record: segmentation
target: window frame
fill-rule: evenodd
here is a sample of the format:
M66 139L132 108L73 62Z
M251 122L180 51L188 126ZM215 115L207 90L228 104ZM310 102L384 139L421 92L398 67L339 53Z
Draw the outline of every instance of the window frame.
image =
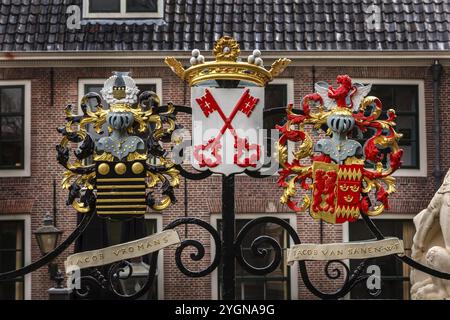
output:
M20 214L0 214L0 221L23 221L24 227L24 244L23 242L24 248L24 266L31 264L31 238L32 234L31 229L31 219L30 215ZM27 273L24 277L24 300L31 300L31 292L32 282L31 273Z
M157 288L158 300L164 300L164 249L160 249L158 253L157 270ZM156 233L162 232L163 230L163 217L161 213L149 213L145 214L145 219L151 219L156 220Z
M278 78L273 80L267 85L274 84L276 85L283 84L287 85L287 104L285 107L290 104L291 104L295 107L294 85L294 78ZM288 153L288 161L291 162L294 160L292 151L295 149L295 142L291 141L287 141ZM273 175L277 176L279 175L278 170L277 170L275 174ZM279 169L281 169L280 165Z
M157 293L157 300L164 300L164 252L162 248L158 254L157 269L156 273L157 279L156 287ZM154 220L156 223L156 232L151 235L159 233L163 231L163 218L161 214L155 213L147 213L144 217L145 220ZM136 276L140 275L135 273L130 277ZM119 245L117 244L112 244L112 246ZM122 223L119 220L118 223ZM146 272L145 276L148 274ZM109 228L109 226L106 227Z
M164 14L164 0L157 0L157 12L126 12L126 0L120 0L120 12L108 13L109 12L97 13L91 13L89 10L90 4L90 0L83 0L83 18L95 18L93 19L109 18L163 18Z
M88 93L84 91L86 85L98 85L103 86L103 85L107 78L80 78L78 81L78 99L77 103L78 107L78 114L82 114L82 111L80 102L84 95ZM150 85L156 85L156 93L160 99L160 104L163 105L162 90L162 78L134 78L134 79L139 89L139 84ZM154 165L158 164L159 160L155 159Z
M418 132L419 136L418 140L419 146L419 169L403 169L401 168L392 175L395 177L427 177L427 149L426 126L426 106L425 101L424 80L418 79L391 79L369 78L354 78L352 82L366 83L384 85L417 85L418 89L418 104L417 108L418 122ZM384 111L394 106L387 106L383 104Z
M292 104L295 108L294 86L294 78L277 78L268 83L268 85L274 84L277 85L286 85L287 89L287 104L285 107L290 104ZM289 141L288 142L288 160L289 162L293 161L293 157L292 150L294 150L295 146L295 142ZM278 170L271 176L278 176L279 174L278 172L281 167L282 166L278 166ZM262 166L260 170L265 170L268 168L266 167ZM240 175L245 175L245 172L244 172L237 174ZM278 107L282 107L284 106L275 106ZM270 134L269 131L268 134ZM264 118L263 121L264 123Z
M396 214L389 213L385 213L383 214L378 216L374 216L370 218L373 220L393 220L404 221L408 220L412 221L415 216L415 214L404 214L400 213ZM349 242L350 237L349 228L350 223L344 223L346 224L342 224L342 242L345 243ZM350 261L349 259L345 259L341 261L343 261L350 270ZM350 292L343 297L344 300L350 300ZM358 220L362 220L362 219L361 215L358 219Z
M280 218L281 219L288 220L290 225L297 231L297 217L295 213L272 213L242 214L238 213L236 216L236 220L250 220L255 219L261 217L267 217L267 216ZM286 267L290 268L289 273L290 294L291 300L298 300L299 289L298 286L298 264L294 264ZM218 268L215 268L211 275L211 300L218 300L218 290L219 281ZM210 220L211 226L217 230L218 224L218 220L222 220L222 214L210 214ZM211 261L213 260L216 248L214 240L211 235L210 239L211 247ZM288 236L289 240L288 247L293 245L292 239Z
M12 87L23 86L24 90L23 131L23 146L24 150L23 155L23 168L17 169L10 168L6 169L0 169L0 178L5 177L31 177L31 80L19 80L15 81L7 80L0 80L0 87Z
M103 85L107 78L82 78L78 80L78 99L77 103L79 103L85 94L84 89L86 85ZM163 104L162 91L162 78L133 78L139 88L139 84L146 84L144 85L152 84L156 85L156 93L160 99L160 103ZM82 113L81 107L79 104L78 109L78 113Z

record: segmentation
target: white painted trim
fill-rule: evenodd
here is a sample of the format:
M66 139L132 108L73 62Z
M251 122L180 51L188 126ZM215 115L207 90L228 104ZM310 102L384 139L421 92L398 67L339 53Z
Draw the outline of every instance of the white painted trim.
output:
M424 80L416 79L362 79L356 78L352 81L357 82L377 84L408 85L418 85L418 104L419 138L419 155L420 169L400 169L393 174L394 177L427 177L427 148L426 125L426 106L425 101ZM386 108L396 107L394 106L383 106Z
M371 217L372 220L411 220L417 215L415 214L404 214L398 213L400 214L390 213L385 213L380 215ZM362 219L360 216L359 219Z
M277 78L268 83L268 85L275 84L286 84L287 86L287 96L288 104L290 103L294 104L295 103L294 90L294 79L292 78Z
M157 287L158 296L158 300L164 300L164 250L160 250L158 254L157 271L158 280ZM156 220L157 228L156 232L161 232L163 229L163 218L161 214L157 214L151 213L152 214L147 214L145 215L145 219L154 219Z
M380 215L371 217L372 220L411 220L417 215L413 214L400 214L387 213ZM343 242L348 242L349 240L349 223L347 222L342 225L342 236ZM362 220L362 219L361 215L358 220Z
M31 229L31 219L30 215L20 214L16 214L12 215L0 215L0 221L9 221L20 220L24 221L24 266L31 264L31 238L32 234ZM24 300L31 300L31 289L32 285L31 278L31 273L27 273L24 277Z
M294 79L292 78L277 78L270 82L269 84L286 84L287 86L287 104L291 104L295 106L294 87ZM288 146L288 161L291 162L295 159L293 159L294 156L292 151L295 149L295 142L290 141L289 140L287 144ZM277 171L275 175L278 175L278 171Z
M380 215L371 217L372 220L411 220L417 215L413 214L400 214L387 213ZM342 225L342 236L343 242L348 242L349 240L349 223L347 222ZM362 220L362 219L361 215L358 220Z
M294 79L292 78L277 78L273 80L267 85L276 84L285 84L287 88L287 104L292 104L295 106L294 85ZM292 161L293 159L293 155L291 151L295 149L295 143L291 141L288 141L288 161ZM272 175L274 176L278 176L278 170ZM244 173L239 174L244 176ZM266 133L270 135L270 132ZM265 170L264 168L261 170ZM271 128L274 129L276 128Z
M297 231L297 217L295 213L262 213L260 214L236 214L236 220L241 219L254 219L260 217L267 216L276 217L281 219L285 219L289 220L289 224ZM298 264L293 264L290 268L290 278L291 296L291 300L298 300ZM218 268L215 268L211 275L211 300L218 300ZM222 219L222 214L210 214L211 226L217 230L217 221ZM214 241L211 236L211 260L214 259L212 255L216 249ZM289 245L293 242L291 240Z
M349 222L345 222L342 226L342 239L343 243L345 243L349 242ZM343 261L345 265L349 268L350 268L350 260L348 259L344 259ZM348 292L343 298L342 296L342 300L350 300L350 292Z
M12 169L0 170L0 177L27 177L31 176L31 81L29 80L12 81L8 80L0 80L0 86L24 86L24 169Z
M311 66L313 64L317 66L355 65L355 63L361 63L361 65L367 65L380 67L380 63L388 63L388 65L405 66L430 66L436 58L444 65L450 65L450 54L446 50L436 51L383 51L374 53L373 51L341 51L337 50L325 51L316 51L312 50L300 51L273 51L267 50L262 53L266 65L270 65L275 60L281 56L292 60L291 65ZM191 56L191 51L187 50L171 51L173 50L138 51L113 51L99 50L97 51L67 51L63 53L55 51L44 52L46 51L29 52L25 51L13 53L14 60L10 55L4 55L0 56L0 61L27 60L97 60L97 62L105 60L138 60L147 59L160 61L161 65L165 65L163 60L167 56L173 56L183 60L188 63ZM210 50L203 53L206 61L215 59ZM253 52L246 50L241 50L241 57L245 57Z
M126 0L121 0L120 7L120 13L89 13L89 0L83 0L83 18L92 18L96 19L111 18L117 18L121 19L126 18L163 18L164 14L164 0L157 0L157 12L136 12L130 13L126 12Z
M82 114L80 102L84 95L88 93L84 91L85 85L93 84L98 85L103 85L106 80L105 78L82 78L78 80L78 99L77 103L78 107L78 114ZM133 78L139 89L139 84L156 84L156 93L160 99L160 103L163 104L162 95L162 78Z
M190 51L158 51L85 51L84 52L68 51L63 54L54 51L46 52L16 52L5 55L0 55L0 68L24 68L51 67L55 68L68 67L80 68L93 67L108 67L121 68L125 65L129 67L168 67L164 63L165 56L173 56L179 59L183 65L189 64ZM450 66L450 56L438 51L429 52L427 56L421 56L413 52L398 52L401 56L379 52L376 56L367 54L367 52L359 52L359 55L351 55L347 52L340 51L311 53L311 51L293 53L285 50L282 56L292 60L289 67L310 67L314 65L318 67L370 67L377 68L381 66L388 67L430 67L437 58L444 67ZM280 52L265 51L263 54L266 65L270 64L280 57ZM209 61L215 58L205 51L205 60ZM241 56L248 56L252 51L241 51Z

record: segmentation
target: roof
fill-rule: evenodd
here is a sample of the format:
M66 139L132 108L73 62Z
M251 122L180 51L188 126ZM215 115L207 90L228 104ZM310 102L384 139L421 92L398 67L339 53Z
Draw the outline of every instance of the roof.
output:
M128 51L191 50L195 48L210 51L214 42L223 35L233 36L239 42L243 50L261 49L266 50L318 50L322 51L351 50L374 51L407 50L450 50L449 34L450 26L450 0L386 0L378 1L380 8L380 24L375 28L368 23L373 13L365 13L373 0L208 0L164 0L164 17L160 19L126 20L96 20L82 19L80 30L69 30L66 25L68 5L82 5L82 0L2 0L0 7L0 50L5 51Z

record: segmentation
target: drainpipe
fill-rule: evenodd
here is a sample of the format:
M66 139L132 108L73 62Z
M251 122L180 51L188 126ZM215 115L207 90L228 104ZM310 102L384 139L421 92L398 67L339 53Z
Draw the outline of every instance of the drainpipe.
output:
M440 110L440 98L439 100L440 92L440 83L442 71L442 66L439 62L439 60L435 60L431 68L433 80L433 100L434 122L435 151L435 164L433 172L433 176L435 180L435 191L440 187L442 176L440 157L441 153L441 139Z
M56 190L56 181L57 180L53 179L53 224L56 228L57 224L57 207Z

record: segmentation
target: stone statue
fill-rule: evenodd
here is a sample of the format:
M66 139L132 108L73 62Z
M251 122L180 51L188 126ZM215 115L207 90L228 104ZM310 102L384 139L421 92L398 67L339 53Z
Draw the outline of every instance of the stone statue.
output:
M421 263L433 269L443 272L450 273L450 169L446 175L442 185L433 198L427 208L423 210L414 218L414 222L416 229L416 233L413 240L412 254L412 258ZM411 272L411 284L412 282L411 295L411 299L450 299L450 280L444 280L413 269Z

